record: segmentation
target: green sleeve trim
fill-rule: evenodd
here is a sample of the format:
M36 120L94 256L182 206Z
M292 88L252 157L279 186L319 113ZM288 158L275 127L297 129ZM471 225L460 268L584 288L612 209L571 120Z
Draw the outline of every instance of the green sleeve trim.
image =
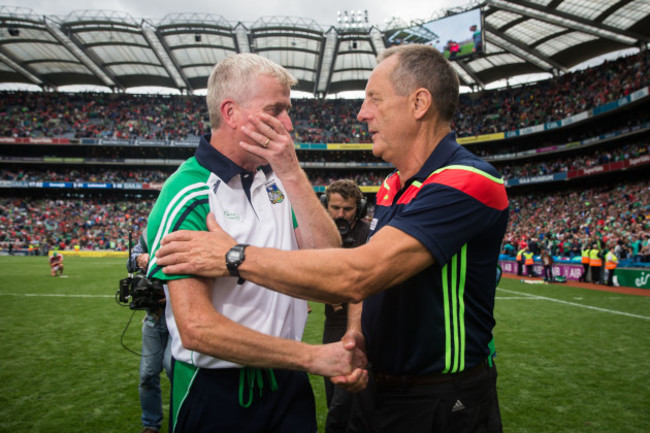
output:
M461 165L449 165L451 166L446 166L434 171L429 177L444 171L453 169L454 170L465 170L482 176L496 183L500 184L504 184L504 180L491 175L488 173L474 167Z

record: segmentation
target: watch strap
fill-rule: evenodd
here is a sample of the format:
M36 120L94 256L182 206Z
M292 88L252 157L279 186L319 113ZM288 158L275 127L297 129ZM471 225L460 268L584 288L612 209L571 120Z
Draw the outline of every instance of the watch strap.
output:
M234 250L240 253L242 257L238 261L233 263L226 259L226 264L230 275L239 277L238 284L242 285L245 280L239 275L238 267L244 262L245 256L244 251L248 244L238 244L233 246L229 252Z

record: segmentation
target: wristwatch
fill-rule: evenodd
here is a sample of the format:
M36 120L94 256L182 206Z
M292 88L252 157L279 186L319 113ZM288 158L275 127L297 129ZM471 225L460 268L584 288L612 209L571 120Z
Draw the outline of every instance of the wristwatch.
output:
M238 269L245 260L245 249L249 244L237 244L230 249L226 254L226 265L230 275L239 277L238 284L242 284L245 280L240 277Z

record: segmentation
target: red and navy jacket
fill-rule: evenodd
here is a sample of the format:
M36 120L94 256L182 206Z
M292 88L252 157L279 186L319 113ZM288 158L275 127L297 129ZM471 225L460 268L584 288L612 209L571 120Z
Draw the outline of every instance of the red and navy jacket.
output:
M436 263L403 283L368 298L363 302L362 327L366 340L369 360L377 372L396 375L418 375L459 372L485 362L489 355L495 321L493 315L498 257L508 220L508 201L503 180L492 166L456 143L455 134L451 133L440 142L418 173L407 181L401 189L398 170L387 177L377 194L377 200L369 238L387 224L417 238L433 255ZM400 267L399 261L393 263L378 263L377 266Z

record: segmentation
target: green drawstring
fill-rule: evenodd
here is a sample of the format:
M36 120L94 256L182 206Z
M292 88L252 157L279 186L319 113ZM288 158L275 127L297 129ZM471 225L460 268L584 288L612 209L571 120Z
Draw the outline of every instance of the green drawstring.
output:
M487 359L489 367L493 367L493 358L496 357L496 349L495 347L494 338L489 342L488 346L490 353Z
M252 404L253 398L253 389L256 381L259 388L259 393L261 398L263 387L263 380L262 369L255 367L244 367L240 370L239 391L239 404L244 408L248 408ZM265 369L269 380L272 393L278 389L278 385L274 373L272 369ZM246 385L248 385L249 393L248 402L244 404L243 399L244 389Z

